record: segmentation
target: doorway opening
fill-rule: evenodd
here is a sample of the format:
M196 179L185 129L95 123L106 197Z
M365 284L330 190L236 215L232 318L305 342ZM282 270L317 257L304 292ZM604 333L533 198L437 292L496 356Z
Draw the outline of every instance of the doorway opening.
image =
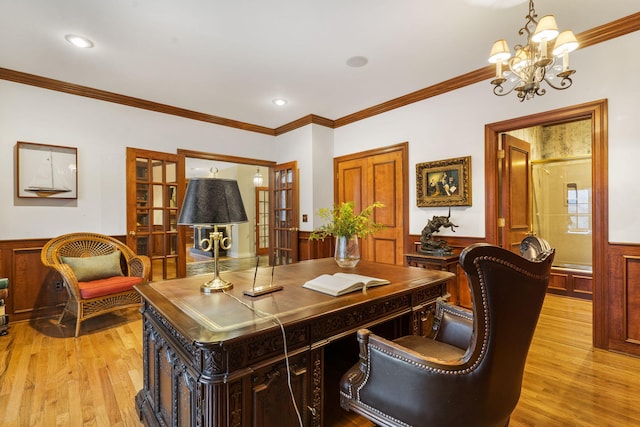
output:
M264 256L268 252L269 232L269 205L268 192L270 176L270 165L259 164L247 158L247 163L238 162L236 158L226 161L218 156L190 152L185 158L184 163L185 182L197 177L213 177L237 180L248 219L247 223L219 227L225 237L230 237L231 245L229 249L220 251L219 264L220 271L235 271L255 268L256 262L260 267L269 265L268 256ZM206 226L187 229L184 241L185 249L186 277L212 273L214 268L213 251L203 249L201 241L209 235L210 230ZM259 172L261 180L257 183L256 176Z
M535 126L552 125L590 119L591 133L592 188L591 193L591 207L592 211L591 222L592 287L593 327L593 345L599 348L607 348L608 325L607 320L608 301L606 292L608 235L608 217L606 213L608 209L608 169L607 148L608 144L607 123L607 99L592 102L490 124L485 126L486 216L486 241L495 244L500 244L499 233L500 224L499 217L499 178L498 167L501 161L497 155L501 135L511 131Z
M588 271L592 271L592 197L591 118L579 121L545 126L540 127L541 137L532 148L532 179L533 233L546 239L556 250L554 266Z
M591 300L592 291L592 217L593 213L592 198L593 193L592 178L592 120L588 118L568 122L539 125L507 132L507 134L528 144L529 174L530 185L526 185L528 192L527 198L530 202L526 204L531 211L526 216L529 220L528 233L546 239L556 251L549 289L551 293Z

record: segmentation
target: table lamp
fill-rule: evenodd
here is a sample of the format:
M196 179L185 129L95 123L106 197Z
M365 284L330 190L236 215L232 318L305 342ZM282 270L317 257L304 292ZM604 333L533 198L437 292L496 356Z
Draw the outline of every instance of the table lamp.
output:
M230 235L223 238L223 233L218 231L218 226L246 222L247 218L237 181L228 179L210 178L192 178L189 182L178 222L179 225L188 225L196 227L213 226L213 230L208 237L199 242L204 251L213 250L214 258L214 278L201 286L201 291L205 293L219 292L233 287L232 283L220 279L218 262L219 248L226 250L230 248L232 243Z

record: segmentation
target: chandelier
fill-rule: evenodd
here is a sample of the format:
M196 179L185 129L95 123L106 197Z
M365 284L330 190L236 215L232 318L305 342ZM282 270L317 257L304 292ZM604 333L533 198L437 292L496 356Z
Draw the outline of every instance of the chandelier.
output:
M515 45L515 55L512 56L505 39L498 40L493 44L489 57L489 63L496 63L496 78L490 82L494 85L493 91L495 95L504 96L514 91L521 102L532 98L536 95L541 96L547 92L541 85L543 81L553 89L562 90L569 88L573 83L571 77L576 71L569 68L569 54L579 46L573 31L568 30L559 33L555 19L553 15L545 15L538 22L533 0L529 0L529 12L526 18L526 24L517 33L522 36L526 34L527 41L524 45ZM503 85L508 79L513 85L510 89L506 89ZM552 55L548 54L550 44L554 41ZM562 66L555 66L562 56ZM506 78L509 72L516 78ZM503 64L509 67L505 74ZM555 79L560 79L558 83L553 83ZM561 70L554 75L555 70Z

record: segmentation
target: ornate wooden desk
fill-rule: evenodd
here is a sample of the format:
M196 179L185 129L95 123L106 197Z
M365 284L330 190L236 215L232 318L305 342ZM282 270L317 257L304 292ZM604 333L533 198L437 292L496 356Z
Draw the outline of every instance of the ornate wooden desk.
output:
M446 283L453 275L448 272L362 262L349 272L388 279L393 283L338 297L333 297L303 288L303 282L324 273L341 271L332 258L275 267L274 284L284 285L284 290L254 298L242 295L243 290L251 288L254 270L222 274L223 278L232 282L235 287L226 293L204 294L198 288L209 277L201 276L150 283L135 287L143 297L143 328L144 386L135 398L142 421L149 426L299 426L292 395L304 426L322 426L325 407L324 373L329 363L324 350L345 337L354 338L357 329L405 319L410 332L421 333L423 319L437 298L446 292ZM259 269L256 285L268 284L271 276L270 268ZM266 313L275 314L286 333L286 342L278 321Z

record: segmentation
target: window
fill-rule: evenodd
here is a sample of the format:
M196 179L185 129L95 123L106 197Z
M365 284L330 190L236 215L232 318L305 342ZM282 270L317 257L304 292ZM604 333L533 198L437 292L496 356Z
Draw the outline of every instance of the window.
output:
M567 212L569 216L568 233L591 233L591 189L589 188L579 189L577 183L567 183Z

